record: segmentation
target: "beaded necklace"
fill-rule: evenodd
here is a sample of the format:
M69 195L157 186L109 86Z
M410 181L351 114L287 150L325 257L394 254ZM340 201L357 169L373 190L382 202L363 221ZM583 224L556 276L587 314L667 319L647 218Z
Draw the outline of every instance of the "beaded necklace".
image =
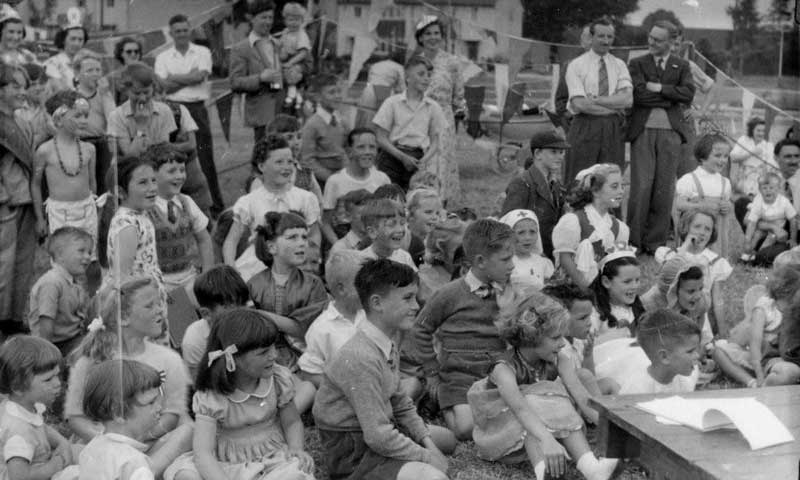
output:
M70 177L74 177L78 176L81 172L83 167L83 158L82 151L80 145L80 141L76 139L76 143L78 152L79 160L79 164L77 170L74 172L69 172L64 165L58 145L57 138L54 136L53 140L56 153L60 168L64 174Z

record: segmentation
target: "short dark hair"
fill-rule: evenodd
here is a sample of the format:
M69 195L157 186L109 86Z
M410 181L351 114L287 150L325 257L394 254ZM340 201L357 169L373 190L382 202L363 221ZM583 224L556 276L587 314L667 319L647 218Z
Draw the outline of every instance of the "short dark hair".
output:
M114 48L114 58L121 63L124 63L124 60L122 56L124 49L125 45L129 43L134 43L139 47L140 56L143 55L143 45L141 41L135 38L128 36L121 38L115 45Z
M266 129L268 134L276 134L293 133L300 130L301 126L297 118L294 116L282 113L276 115L272 121L268 124Z
M65 226L57 229L48 236L46 244L47 251L51 258L55 259L66 244L78 241L88 242L93 248L94 244L93 236L84 229L72 226Z
M240 274L234 267L227 265L217 265L197 276L193 286L193 291L198 303L201 307L211 309L221 306L245 306L249 299L249 289Z
M377 228L382 220L399 216L405 218L405 210L403 206L396 201L385 198L374 198L364 203L364 207L361 213L361 219L365 228L370 227Z
M247 13L254 16L267 11L275 11L276 7L274 2L271 0L253 0L247 2Z
M28 63L21 65L27 75L29 81L32 83L42 82L43 83L48 81L48 76L45 69L40 65L33 63Z
M255 349L271 347L281 335L274 323L261 313L254 309L241 307L225 310L215 316L207 342L206 352L200 363L195 384L197 391L213 391L225 394L230 394L235 390L234 373L227 371L225 358L221 358L209 364L209 352L222 351L234 344L238 352L233 355L235 363L237 357Z
M135 170L143 166L149 166L155 170L156 168L152 161L144 157L132 156L122 158L118 163L117 174L117 186L123 191L127 192L133 174Z
M567 283L559 283L546 286L542 289L542 293L551 296L560 302L569 310L576 301L587 301L594 304L594 294L590 289Z
M392 183L382 185L376 189L373 193L373 198L380 198L395 199L395 197L400 197L401 203L405 204L405 191L399 185Z
M747 136L752 138L754 133L755 128L759 125L766 125L766 121L760 117L754 116L747 121L746 126Z
M774 150L774 154L776 157L779 156L782 149L787 146L794 146L800 149L800 138L785 138L778 141L775 145Z
M387 259L370 259L365 262L356 275L354 283L361 303L365 311L369 312L369 300L372 295L386 296L392 289L405 287L419 281L417 274L410 266Z
M595 26L600 25L606 26L615 27L613 20L609 16L605 15L593 20L589 25L589 30L592 35L596 34L595 33Z
M677 26L673 23L667 20L659 20L654 23L652 27L657 27L663 29L667 31L669 36L669 39L673 40L679 36L680 32Z
M61 354L57 347L50 342L41 338L27 335L18 335L8 338L0 347L0 393L7 394L27 391L30 387L33 376L44 373L61 366L63 359Z
M75 90L62 90L49 97L45 102L45 108L48 114L52 115L59 107L64 106L68 108L72 108L77 100L84 97Z
M696 265L692 265L687 269L679 274L677 284L679 289L682 282L686 281L699 280L703 280L704 276L702 268Z
M183 14L176 14L171 17L168 22L168 24L171 28L174 24L181 23L189 23L189 20L187 16Z
M639 343L652 362L660 349L666 349L671 352L677 345L688 337L701 335L701 328L693 321L687 317L671 309L663 308L644 313L640 319L636 336Z
M151 162L157 171L162 166L168 163L179 163L186 164L189 160L189 156L180 150L174 145L170 143L162 143L149 146L142 155L142 158Z
M53 39L54 45L58 50L65 50L65 43L67 35L70 30L80 30L84 33L84 38L83 45L85 45L89 38L88 30L82 26L75 26L65 29L60 29L56 34Z
M256 228L256 236L254 244L255 253L257 258L268 267L272 266L274 259L268 248L269 242L273 241L287 230L295 228L300 228L309 229L301 213L295 212L278 212L272 211L265 214L265 223Z
M408 70L419 65L424 65L428 71L433 70L433 66L432 62L425 57L421 55L414 55L409 58L404 67L405 70Z
M472 264L478 255L488 256L498 251L511 242L513 235L513 231L510 226L495 220L484 218L475 221L466 227L462 243L466 259Z
M133 62L125 67L122 73L122 80L124 88L130 88L137 84L144 87L153 86L155 87L158 80L153 69L143 62Z
M704 135L698 139L694 149L694 156L699 161L704 161L710 156L714 145L722 143L728 145L729 145L729 141L723 136L719 134L713 133Z
M319 93L324 88L328 86L334 86L338 84L338 79L335 75L328 73L324 73L314 76L310 83L312 91Z
M348 210L354 206L362 206L369 200L373 198L373 196L368 190L364 189L360 189L356 190L352 190L338 199L342 202L346 210Z
M84 395L82 401L83 410L87 417L98 422L110 421L116 418L127 418L136 403L136 395L152 389L161 387L163 382L160 373L154 368L138 361L123 359L111 359L92 366L85 381Z
M358 127L353 129L348 133L347 138L347 145L350 147L354 146L355 138L361 135L369 134L375 137L376 135L375 131L369 128L365 127Z
M259 165L268 159L271 152L280 149L289 148L289 145L286 139L277 134L270 134L257 141L253 147L251 159L251 164L256 171L260 174L260 170Z

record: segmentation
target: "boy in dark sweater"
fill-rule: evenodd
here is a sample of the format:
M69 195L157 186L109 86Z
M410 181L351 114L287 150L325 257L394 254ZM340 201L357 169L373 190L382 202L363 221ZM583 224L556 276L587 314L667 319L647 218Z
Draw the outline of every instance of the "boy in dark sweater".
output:
M473 420L466 394L473 383L483 377L506 350L506 344L499 336L495 323L501 306L510 304L513 299L513 289L507 286L513 267L512 229L506 225L491 219L480 219L468 226L464 234L463 245L465 257L472 267L464 277L450 282L433 294L418 316L410 338L404 345L409 362L421 367L426 379L429 393L437 399L443 411L447 427L461 440L472 439ZM434 333L441 340L441 351L437 357L433 345Z

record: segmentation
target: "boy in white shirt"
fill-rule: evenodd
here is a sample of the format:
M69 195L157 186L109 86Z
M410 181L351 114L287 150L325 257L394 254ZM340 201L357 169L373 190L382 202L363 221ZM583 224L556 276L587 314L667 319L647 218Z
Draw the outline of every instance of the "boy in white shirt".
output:
M325 280L333 299L326 308L314 321L305 334L306 349L297 362L303 379L313 383L315 387L319 388L325 366L329 364L333 357L339 350L356 332L360 324L367 318L361 304L354 283L355 276L365 259L361 253L355 250L339 250L330 254L325 266Z
M406 232L406 225L405 210L403 206L392 200L381 198L368 201L363 208L361 215L361 219L372 244L360 252L370 259L387 258L396 262L408 265L416 272L417 268L410 254L402 248Z
M748 207L748 213L745 219L747 223L746 239L749 250L747 253L743 253L741 259L748 262L755 258L755 252L757 248L766 248L780 242L788 242L790 249L796 245L797 237L797 212L787 197L780 193L782 178L777 172L767 172L758 177L759 193ZM787 221L789 226L788 232L786 229Z
M647 313L641 318L637 332L637 341L651 362L646 368L632 369L621 386L619 394L683 393L693 391L696 383L696 376L692 375L700 356L700 327L687 317L668 309L659 309Z

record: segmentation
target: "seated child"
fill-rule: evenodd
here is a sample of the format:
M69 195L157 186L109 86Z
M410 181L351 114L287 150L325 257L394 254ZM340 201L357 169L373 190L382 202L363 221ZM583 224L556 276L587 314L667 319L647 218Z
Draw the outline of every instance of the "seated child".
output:
M292 2L287 2L282 9L283 20L286 27L279 35L279 56L283 73L283 78L288 86L285 101L287 107L294 106L295 109L300 110L303 103L303 98L298 89L297 85L303 81L305 62L310 58L311 42L303 26L306 15L306 10L300 3Z
M341 226L337 224L335 217L337 203L343 196L352 191L363 189L372 193L380 186L391 183L387 175L376 169L374 165L377 148L374 131L364 128L351 130L347 136L347 160L343 169L331 175L326 182L323 197L323 233L331 244L335 243L343 234Z
M459 267L456 263L456 251L461 248L464 234L467 224L456 216L451 214L447 218L436 223L426 238L425 243L425 255L423 264L419 268L420 284L419 288L418 301L424 304L440 287L461 276Z
M116 359L103 361L92 368L88 374L82 400L87 418L102 425L102 432L93 438L80 453L80 478L88 480L114 479L151 480L161 477L147 455L149 434L154 428L158 428L159 419L163 406L163 378L154 367L132 360ZM191 427L186 425L180 429L191 436Z
M716 227L719 253L725 257L728 253L728 231L730 223L735 221L733 215L734 209L731 199L732 192L730 181L720 173L727 164L731 148L726 138L716 134L709 134L699 138L695 146L694 155L700 165L693 171L682 176L676 183L674 209L680 215L692 208L699 207L712 213Z
M696 323L687 317L669 309L658 309L647 313L642 318L637 329L637 341L651 363L645 368L632 369L622 383L619 394L629 394L682 393L694 391L696 381L691 375L700 356L700 341L701 329Z
M366 317L354 285L355 276L365 259L360 252L353 250L339 250L330 254L325 266L325 281L333 299L322 313L312 322L305 335L306 350L302 354L298 361L301 377L311 382L319 388L325 366L331 362L334 356L355 333Z
M75 226L85 230L96 240L98 233L98 220L94 194L96 190L95 165L95 149L93 145L79 139L88 120L89 106L88 101L73 90L59 92L49 98L45 104L48 113L53 117L56 133L54 137L40 145L36 152L33 177L31 183L31 190L37 222L37 235L43 237L63 226ZM45 202L41 189L43 180L47 181L48 197Z
M267 134L274 134L285 139L291 148L295 163L295 168L294 185L304 190L311 192L318 198L320 205L322 204L322 190L314 175L313 169L304 164L301 157L301 126L297 118L291 115L283 114L278 114L267 126ZM256 177L251 186L246 190L249 192L262 185L260 178L260 173L256 172Z
M194 295L199 306L200 319L192 323L186 330L182 341L181 350L182 357L188 368L191 378L195 379L200 362L206 351L207 338L217 314L226 309L245 306L249 301L249 291L247 285L236 270L232 267L227 265L218 265L198 275L193 285Z
M293 213L268 212L266 216L264 225L257 227L255 247L257 257L267 268L253 276L247 283L251 299L257 309L272 313L268 316L282 334L275 344L278 355L277 362L294 373L298 371L297 360L305 349L304 337L310 325L324 310L329 301L322 279L299 268L305 263L308 246L308 228L302 217ZM314 387L308 382L301 382L297 379L295 401L299 410L303 412L308 409L313 401Z
M557 364L558 374L584 419L595 425L598 421L598 412L588 404L589 397L615 393L620 386L610 378L596 379L593 354L594 336L590 333L592 315L594 311L594 295L590 290L563 283L545 287L541 292L561 302L569 314L568 328L565 337L565 346L559 351Z
M554 274L554 267L552 261L544 256L538 220L533 211L529 210L512 210L501 217L500 221L510 226L514 232L515 242L514 269L511 275L511 286L520 291L530 288L541 290L546 282Z
M44 339L28 336L13 336L0 345L0 393L8 396L0 400L0 479L19 480L37 478L60 479L59 473L74 462L72 445L51 426L46 424L42 414L59 396L61 389L61 365L63 360L58 348Z
M599 274L590 287L595 295L595 304L598 314L592 318L592 332L595 336L595 346L616 338L630 338L640 317L645 312L638 294L640 288L641 272L641 267L632 250L620 250L604 256L599 265ZM601 360L596 355L595 360Z
M366 202L361 212L361 220L371 241L371 245L361 251L367 259L386 258L408 265L416 271L416 266L408 251L403 249L403 243L406 233L406 224L405 211L402 205L392 200L384 198L378 198Z
M170 348L150 342L147 338L155 338L161 334L163 319L158 313L159 295L157 286L152 278L135 278L122 283L118 290L110 289L100 292L99 314L89 325L87 334L80 346L74 351L65 400L64 415L70 429L81 441L88 442L105 431L106 422L115 421L115 417L92 417L84 409L87 378L97 364L115 358L135 360L156 369L157 378L163 377L163 408L157 422L141 432L137 440L147 444L152 470L157 476L162 474L167 466L180 454L191 449L191 429L187 430L178 424L188 421L186 398L190 381L186 368L178 354ZM111 395L110 391L119 392L119 384L116 390L104 390L103 394L119 400L119 395ZM114 377L119 378L116 370Z
M94 240L88 232L79 228L66 226L55 230L48 239L47 246L51 261L51 268L36 281L31 289L28 322L32 335L43 338L55 344L65 357L80 343L85 331L87 310L89 298L80 280L86 273L86 267L90 262L94 244Z
M775 304L782 314L782 319L778 336L778 356L766 360L764 386L785 385L792 385L800 382L800 326L796 316L800 303L800 263L792 263L777 268L773 271L767 283L767 289L771 298L775 300Z
M513 232L507 225L490 219L480 219L468 226L464 232L463 247L465 257L471 266L466 275L443 286L432 295L418 315L414 328L403 343L404 359L412 366L421 367L431 397L437 400L443 411L447 426L461 440L472 439L473 419L466 395L472 383L483 377L496 360L502 357L506 349L506 342L499 337L495 322L501 307L514 299L514 290L507 285L513 266ZM434 350L434 335L441 346Z
M155 165L158 194L155 199L155 206L147 211L155 229L157 258L165 286L168 291L183 287L189 292L199 270L209 269L214 263L213 252L210 235L207 229L209 219L189 196L181 193L181 189L186 179L186 164L188 157L170 144L160 144L149 147L142 156Z
M368 247L371 242L361 219L363 208L367 201L373 198L371 193L363 189L349 192L340 198L337 204L337 216L342 219L347 221L348 225L348 232L334 243L329 252L331 254L336 251L345 249L354 250L362 250Z
M401 388L398 351L395 339L410 328L419 307L416 302L417 284L416 274L410 267L383 259L367 261L356 274L355 287L366 317L357 331L342 347L325 369L313 412L331 478L364 478L410 480L423 479L446 480L447 459L442 452L445 442L451 452L455 447L455 439L450 435L434 433L435 427L428 427L419 416L414 404Z
M302 214L309 230L309 241L319 246L320 234L319 225L320 209L317 197L313 194L292 185L294 159L288 143L282 138L271 134L257 142L253 149L252 163L261 173L263 186L239 198L232 208L233 220L222 247L224 263L236 267L245 281L249 280L253 275L264 269L265 265L257 259L252 242L256 228L265 223L265 214L269 212L282 212L297 211ZM237 258L237 246L242 236L247 231L252 232L250 246Z
M725 257L708 248L716 241L719 231L712 212L700 207L695 207L684 211L681 215L678 228L681 245L676 249L665 247L659 247L654 254L656 262L663 263L673 256L678 255L686 257L688 261L701 267L703 271L704 287L704 292L710 300L710 321L713 332L724 336L725 332L724 311L724 283L734 270Z
M280 334L275 325L257 311L245 308L236 308L221 312L209 335L208 350L200 364L192 406L195 416L194 449L177 459L164 474L164 480L234 479L241 480L313 480L313 459L304 449L303 425L293 401L294 391L291 371L276 363L277 356L275 346Z
M574 211L563 215L553 229L553 254L556 261L556 268L560 270L559 275L582 287L588 287L598 275L598 262L609 252L621 245L627 245L630 233L628 226L613 215L612 210L620 207L623 192L621 171L618 166L611 164L597 164L578 173L574 184L566 199Z
M797 244L797 212L787 197L780 192L783 181L781 176L775 172L766 172L758 178L759 193L748 207L748 212L745 218L747 223L746 238L748 251L742 254L741 259L745 261L751 261L755 259L755 251L769 247L777 243L788 243L789 249ZM788 232L786 228L788 223Z
M501 315L498 325L500 336L512 346L505 356L491 365L489 376L474 383L466 394L475 419L474 440L480 457L487 461L520 462L527 458L533 467L535 479L558 478L565 474L568 455L576 461L578 470L589 480L605 480L610 478L618 463L618 459L597 459L591 450L583 431L583 421L573 405L563 383L558 382L557 364L559 352L564 346L563 334L567 333L569 314L557 301L535 290L531 296Z
M407 223L411 236L408 248L408 251L417 267L421 265L424 259L425 253L425 239L435 225L439 220L443 211L443 204L437 191L426 188L420 188L418 189L409 191L406 208L407 212Z

